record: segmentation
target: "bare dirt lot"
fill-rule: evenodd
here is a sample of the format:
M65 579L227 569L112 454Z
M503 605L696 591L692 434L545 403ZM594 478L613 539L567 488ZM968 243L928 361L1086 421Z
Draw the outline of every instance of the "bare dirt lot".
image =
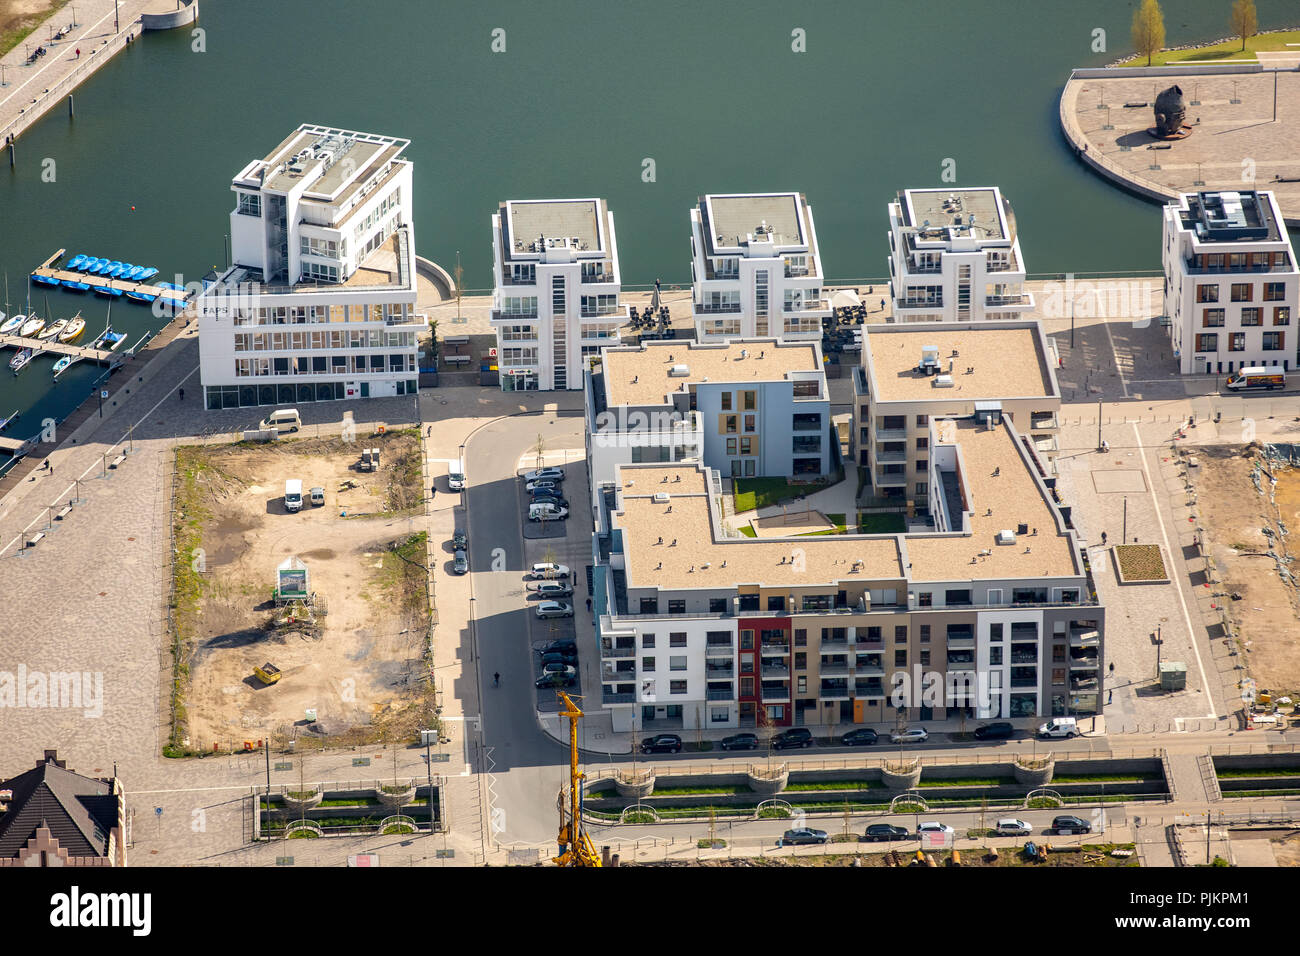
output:
M206 752L273 735L346 744L408 738L427 722L432 703L424 658L428 616L425 537L412 526L423 496L420 442L413 431L345 443L331 438L180 448L177 454L177 618L189 675L182 673L175 749ZM306 564L316 601L306 622L300 609L290 622L274 599L277 566L292 556ZM325 489L325 505L291 513L284 508L284 484L290 478L302 479L304 498L315 485ZM382 467L374 473L356 470L361 446L381 447ZM283 672L279 682L267 687L252 672L267 661ZM318 721L307 724L306 710L316 709Z
M1276 470L1275 505L1269 503L1269 476L1260 475L1264 494L1257 492L1251 477L1257 456L1244 454L1246 445L1201 447L1195 451L1201 465L1194 473L1200 524L1207 530L1205 545L1223 583L1216 589L1228 592L1224 599L1236 627L1250 674L1261 688L1295 697L1300 687L1300 618L1295 587L1282 582L1270 551L1294 555L1299 549L1279 533L1277 518L1294 534L1300 527L1300 471L1290 469ZM1300 573L1300 566L1291 566L1292 573ZM1272 536L1264 534L1263 528L1270 528ZM1240 594L1240 600L1231 599L1233 593Z
M0 54L6 53L21 41L61 6L60 0L0 0ZM46 33L37 33L37 39L45 38ZM55 26L65 25L61 20Z

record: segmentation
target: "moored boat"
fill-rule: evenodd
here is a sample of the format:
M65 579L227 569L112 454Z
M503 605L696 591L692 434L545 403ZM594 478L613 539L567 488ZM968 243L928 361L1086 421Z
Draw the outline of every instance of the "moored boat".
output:
M72 291L81 292L87 291L91 288L88 283L72 280L62 280L61 285L65 288Z
M137 281L146 281L159 274L159 270L153 267L146 267L141 274L137 277Z
M20 350L10 361L10 368L16 374L30 362L35 352L29 347Z
M92 290L95 294L107 297L112 297L114 298L123 296L123 290L117 289L110 286L97 286L92 286Z
M37 337L42 340L49 340L54 338L60 334L66 327L69 321L66 318L57 320L40 331Z
M0 419L0 432L4 431L7 427L20 417L19 412L16 410L8 416Z
M52 370L54 376L56 377L72 363L72 356L68 355L63 355L55 363Z
M156 300L156 296L151 294L127 290L124 295L132 301L142 303L151 303Z
M0 334L15 334L28 319L28 315L20 314L9 318L0 325Z
M114 351L125 342L127 335L125 332L115 332L110 329L103 335L97 344L98 348L105 351Z
M39 317L30 317L21 328L19 335L25 337L31 337L36 336L45 325L45 320Z
M64 268L71 271L77 271L86 261L88 257L83 254L78 254L68 261Z
M64 329L58 336L59 341L65 343L71 342L81 335L85 327L85 321L79 314L66 321L67 325Z
M32 281L45 286L58 286L61 282L56 278L40 274L34 273L30 277Z

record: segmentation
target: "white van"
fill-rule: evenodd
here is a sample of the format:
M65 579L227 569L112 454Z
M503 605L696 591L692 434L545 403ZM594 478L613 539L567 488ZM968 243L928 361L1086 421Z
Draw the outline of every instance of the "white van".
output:
M562 520L568 517L568 509L551 502L534 502L529 505L528 516L528 521Z
M451 463L448 475L448 486L451 491L460 491L464 490L466 483L463 460L457 460Z
M1281 367L1275 366L1269 367L1254 366L1242 368L1230 375L1225 384L1228 389L1235 391L1260 388L1271 390L1286 387L1286 376Z
M299 479L290 479L285 481L284 498L284 504L287 511L292 512L296 512L301 510L303 506L302 481Z
M1038 727L1037 735L1042 738L1074 738L1078 733L1076 718L1068 717L1056 717Z
M278 432L297 432L301 426L301 420L297 409L278 409L261 422L259 426L261 430L274 430Z

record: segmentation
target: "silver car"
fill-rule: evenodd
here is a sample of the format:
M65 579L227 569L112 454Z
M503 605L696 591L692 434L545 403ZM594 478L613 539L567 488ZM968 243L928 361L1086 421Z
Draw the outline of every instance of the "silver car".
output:
M463 550L458 550L454 552L453 569L453 573L460 575L466 574L469 570L468 566L467 553Z
M573 592L572 587L565 583L549 581L545 581L538 584L530 590L540 597L549 598L559 598L571 596Z
M534 580L545 579L563 579L569 576L569 568L565 565L552 562L534 563L528 573L529 578Z
M546 601L537 605L535 611L537 617L541 619L554 618L572 617L574 613L572 605L561 601Z
M1009 836L1016 837L1029 835L1033 832L1033 828L1027 823L1016 818L998 819L995 831L998 836Z

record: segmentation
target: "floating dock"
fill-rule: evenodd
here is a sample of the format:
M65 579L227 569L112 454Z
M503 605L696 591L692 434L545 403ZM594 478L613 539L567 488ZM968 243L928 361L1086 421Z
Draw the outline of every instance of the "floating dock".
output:
M32 276L39 275L62 281L82 282L92 286L88 291L93 293L95 287L105 287L133 293L149 295L175 306L182 307L186 304L186 291L167 288L150 282L138 282L93 275L55 267L51 264L62 259L66 256L66 249L59 249L32 272Z

